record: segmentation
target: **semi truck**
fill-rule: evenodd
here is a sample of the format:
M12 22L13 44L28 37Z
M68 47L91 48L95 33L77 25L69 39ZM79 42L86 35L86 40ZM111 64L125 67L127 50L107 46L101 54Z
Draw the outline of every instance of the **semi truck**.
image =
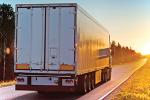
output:
M106 82L111 79L111 70L110 37L109 32L101 25L91 16L76 3L53 3L51 4L17 4L15 12L16 13L15 28L15 41L14 46L15 50L14 63L14 71L16 75L16 82L17 82L15 86L16 90L29 90L38 91L39 93L44 92L76 92L85 93L95 88L98 84Z

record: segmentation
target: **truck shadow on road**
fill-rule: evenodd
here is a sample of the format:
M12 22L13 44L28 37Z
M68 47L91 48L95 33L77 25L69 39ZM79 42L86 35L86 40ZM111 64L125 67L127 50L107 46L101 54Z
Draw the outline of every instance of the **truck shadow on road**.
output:
M41 93L43 94L39 93L41 94L34 92L36 93L32 93L20 96L12 99L13 100L75 100L83 95L80 94L74 93L57 93L59 92L51 93Z

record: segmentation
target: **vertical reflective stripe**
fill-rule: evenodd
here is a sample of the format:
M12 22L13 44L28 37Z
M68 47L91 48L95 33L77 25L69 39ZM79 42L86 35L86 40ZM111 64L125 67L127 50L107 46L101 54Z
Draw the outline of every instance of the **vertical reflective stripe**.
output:
M33 8L31 8L31 17L30 26L31 24L30 33L30 43L31 41L30 48L29 59L29 63L32 64L32 57L31 59L32 55L32 20L33 12Z
M49 62L49 58L50 60L49 55L50 57L49 49L50 49L49 45L49 41L50 37L49 39L50 29L50 12L51 10L49 6L48 8L48 15L47 19L48 17L47 22L48 22L47 25L48 23L47 28L48 28L47 31L47 40L48 40L46 44L47 44L46 47L47 45L46 49L47 47L46 51L47 49L47 55L49 56L46 56L47 63L46 61L47 71L49 68L49 64L48 66Z
M44 31L44 70L46 66L46 40L47 42L46 35L46 17L47 19L46 14L46 7L44 8L45 10L45 23L44 28L45 26Z
M43 37L44 29L44 8L41 8L42 14L42 20L41 18L42 22L42 31L41 36L42 34L41 38L42 36L42 42L41 40L42 44L44 44L43 41L44 35ZM43 65L43 56L41 56L41 61L40 62L41 64L40 69L42 69ZM43 49L41 45L41 54L43 54Z
M59 7L59 20L58 18L59 22L59 26L58 29L59 29L58 36L59 34L59 38L58 41L59 39L58 45L59 43L59 59L58 63L60 66L60 47L61 49L60 45L61 47L60 42L61 36L60 38L61 34L61 7Z

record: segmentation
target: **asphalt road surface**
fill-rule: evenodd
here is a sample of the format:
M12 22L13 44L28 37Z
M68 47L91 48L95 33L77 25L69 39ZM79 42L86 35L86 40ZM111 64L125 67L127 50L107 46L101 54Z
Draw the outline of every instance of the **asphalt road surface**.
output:
M145 64L147 59L143 59L130 63L122 64L113 66L112 73L112 79L110 81L99 86L90 92L84 95L82 95L75 93L54 93L38 94L37 92L33 91L17 91L15 90L15 86L11 86L0 88L0 100L72 100L76 99L81 100L92 100L105 99L105 97L109 94L121 84L126 80L138 69Z

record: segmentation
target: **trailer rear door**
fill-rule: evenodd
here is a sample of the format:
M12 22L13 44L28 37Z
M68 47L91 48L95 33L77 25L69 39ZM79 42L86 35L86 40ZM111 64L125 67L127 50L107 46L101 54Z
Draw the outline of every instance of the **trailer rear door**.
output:
M45 12L44 8L39 8L34 7L34 8L29 7L27 8L18 8L17 13L18 13L17 16L18 16L17 19L18 19L16 23L17 25L16 45L17 51L16 53L17 57L16 59L17 69L44 69L44 34Z
M22 69L24 68L29 69L52 70L61 70L60 66L63 65L74 65L74 53L75 55L74 49L74 45L75 37L74 39L75 31L75 7L65 6L52 6L44 7L40 6L36 7L35 6L33 7L28 7L18 8L17 27L18 27L16 33L16 44L17 50L16 55L17 55L16 59L17 69Z
M73 65L74 63L74 44L75 20L75 7L47 7L47 12L46 10L47 15L46 19L47 31L47 42L46 65L47 65L46 67L50 70L59 70L60 66L64 64L65 65Z

